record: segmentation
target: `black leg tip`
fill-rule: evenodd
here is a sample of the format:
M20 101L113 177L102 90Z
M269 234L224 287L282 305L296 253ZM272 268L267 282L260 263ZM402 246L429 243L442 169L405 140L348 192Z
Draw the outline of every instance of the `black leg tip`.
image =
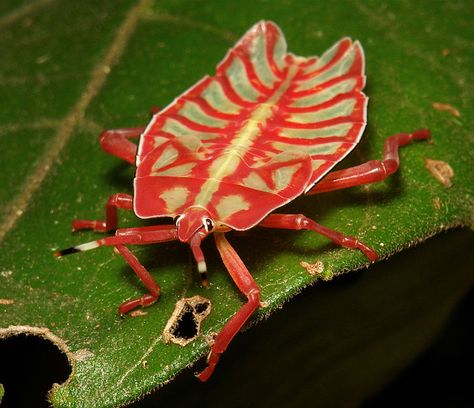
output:
M57 257L61 257L67 255L73 254L81 251L79 251L79 250L74 247L70 247L62 250L57 251L53 254Z

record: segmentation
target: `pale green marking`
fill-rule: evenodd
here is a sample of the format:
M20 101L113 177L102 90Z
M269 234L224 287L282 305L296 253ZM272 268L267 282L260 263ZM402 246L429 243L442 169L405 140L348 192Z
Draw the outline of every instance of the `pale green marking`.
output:
M347 134L352 127L354 123L343 123L341 124L333 125L318 129L295 129L285 128L280 131L280 134L285 137L294 138L300 138L313 139L317 137L322 137L343 136Z
M254 102L261 96L259 92L253 87L249 81L244 65L239 57L234 58L232 63L227 70L226 73L234 91L243 99L247 101Z
M265 104L261 104L253 113L251 117L235 136L223 155L219 157L214 161L209 170L210 178L205 182L195 200L195 205L206 206L211 199L213 194L218 190L220 182L223 178L235 172L243 156L260 132L258 125L263 122L272 115L271 105Z
M294 113L289 117L289 121L299 123L314 123L323 121L339 117L347 117L353 112L355 104L355 99L345 99L330 107L320 110L314 112Z
M231 147L238 147L248 149L251 145L260 132L259 124L263 124L266 120L272 116L272 104L262 103L255 110L242 128L236 134L234 138L231 143Z
M169 176L184 177L189 175L194 167L195 167L197 163L195 162L191 162L187 163L175 166L162 171L152 171L151 175L154 176L158 175L163 176Z
M259 104L250 117L239 131L235 135L232 141L221 156L216 158L209 170L209 179L202 185L201 190L196 197L194 204L205 207L211 200L213 195L219 188L220 183L223 178L234 173L241 161L241 159L252 145L254 140L258 137L261 131L259 125L264 124L273 114L272 108L286 91L298 70L298 66L292 66L289 70L286 78L275 93L264 103Z
M194 135L184 135L186 136L181 136L176 138L176 141L183 146L192 151L197 151L202 144L200 139Z
M306 74L310 73L316 70L316 66L317 66L321 58L315 57L312 58L316 58L316 60L301 71L305 74ZM308 57L309 60L312 57Z
M303 152L305 151L297 150L294 150L290 151L284 151L274 156L269 163L269 165L271 165L277 163L283 163L297 159L301 159L302 160L307 155Z
M155 148L166 142L167 142L171 139L165 137L159 136L153 136L153 147Z
M223 155L217 158L213 162L209 169L211 177L219 180L229 175L234 173L239 165L240 159L239 155L232 151L230 151L228 155Z
M328 163L327 162L326 160L316 160L312 159L312 166L313 172L320 168L322 166Z
M176 136L185 136L192 135L198 138L203 141L212 140L220 137L220 134L215 133L203 132L196 131L191 129L187 127L181 123L171 118L167 118L162 130L166 132L170 133Z
M263 179L259 176L257 172L251 172L247 177L242 180L245 187L248 187L257 190L268 192L272 192L272 191Z
M342 144L342 143L338 142L335 142L331 143L323 144L319 145L315 145L308 148L307 151L309 155L331 154L335 153Z
M250 55L251 61L255 69L257 75L261 81L264 85L270 88L274 86L275 81L277 80L268 64L268 61L266 55L266 46L265 37L263 33L257 37L252 45L252 49Z
M231 150L228 154L222 155L215 159L209 169L210 178L205 182L195 200L195 205L206 206L211 199L213 194L218 190L221 180L225 177L234 173L236 170L240 162L240 158L239 153Z
M187 163L185 168L183 165L178 165L165 171L161 171L160 169L173 163L174 163L180 154L174 146L170 144L164 150L153 165L151 173L155 175L159 174L164 175L172 175L176 172L174 175L187 174L186 170L189 166L189 171L196 163ZM200 159L201 155L196 152L202 144L200 140L196 137L191 135L186 136L181 136L176 138L174 142L188 149L193 156Z
M183 205L185 204L189 193L188 189L184 187L176 187L163 191L159 197L164 200L166 205L168 213L172 214Z
M249 204L242 196L238 195L228 195L230 196L225 196L220 199L216 206L216 210L218 214L220 220L225 220L225 219L239 211L246 210L250 208Z
M153 164L151 172L154 173L158 172L160 168L161 168L170 164L174 162L178 156L178 151L172 146L167 146L156 162Z
M340 42L338 42L335 44L329 49L325 52L323 54L315 63L305 69L305 73L309 73L319 69L323 67L333 59L336 54L338 49L339 49Z
M308 80L301 82L296 90L298 91L302 91L314 88L316 86L334 78L341 76L347 73L352 65L354 61L356 53L355 51L355 47L351 47L335 64L328 69L324 70L318 75Z
M285 67L286 63L285 62L285 58L287 54L287 45L284 37L282 33L280 31L280 35L278 37L274 47L273 54L273 58L276 65L281 72Z
M213 80L202 93L202 97L215 109L222 112L230 114L239 114L241 107L235 104L229 100L222 89L220 84L217 81Z
M301 163L297 163L289 166L284 166L280 167L273 171L272 176L273 181L275 185L276 190L279 191L285 188L290 184L295 173L301 168L302 164Z
M304 96L295 100L291 105L295 107L305 107L317 105L328 101L338 95L347 93L353 90L357 82L355 78L349 78L334 85L328 88L307 96Z
M273 147L281 151L292 152L303 152L309 155L328 154L335 153L342 143L340 142L333 142L321 144L305 145L300 145L288 144L280 142L273 142Z
M180 109L179 114L192 121L199 124L207 126L220 128L224 128L228 125L228 121L213 117L207 114L194 102L186 101L183 107Z

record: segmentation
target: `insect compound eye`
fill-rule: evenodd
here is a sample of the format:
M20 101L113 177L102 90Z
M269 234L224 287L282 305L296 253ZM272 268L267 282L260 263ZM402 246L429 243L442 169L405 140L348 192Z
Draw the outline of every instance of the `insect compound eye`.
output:
M204 227L207 233L213 230L214 226L214 224L212 220L208 218L205 218L204 221Z

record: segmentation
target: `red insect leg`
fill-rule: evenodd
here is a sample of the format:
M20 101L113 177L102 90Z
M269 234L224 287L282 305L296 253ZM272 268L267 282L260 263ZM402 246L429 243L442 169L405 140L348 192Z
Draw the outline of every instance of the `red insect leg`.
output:
M258 287L249 272L236 252L222 233L217 232L214 234L217 248L227 269L235 283L238 287L248 299L247 303L230 319L215 339L208 358L208 365L197 377L202 381L207 381L212 374L221 354L224 352L233 338L253 313L258 307L260 303L260 292Z
M135 256L131 252L128 248L123 245L116 245L115 247L117 250L124 258L147 288L149 293L138 298L126 301L119 306L119 311L121 315L125 314L139 306L146 307L156 302L160 294L160 288L148 271L143 266Z
M146 128L123 128L125 129L106 130L101 133L100 138L100 144L103 150L110 154L118 157L132 164L135 164L135 160L137 149L137 145L129 140L131 138L138 138Z
M376 252L372 249L353 237L344 235L341 233L323 226L319 224L307 217L301 214L271 214L259 224L259 226L269 228L276 228L298 230L305 229L314 231L330 239L335 243L341 246L351 249L360 249L372 262L377 260L378 256Z
M172 241L178 239L176 225L158 225L152 226L118 229L115 236L111 236L55 252L55 255L59 257L85 251L90 250L103 246L114 246L132 268L148 290L150 292L138 298L127 301L120 305L119 310L120 314L125 314L139 306L148 306L154 303L158 299L160 292L160 288L149 273L132 253L124 246L129 244L134 245L141 245Z
M123 303L119 307L119 311L122 315L127 313L139 306L145 307L151 305L158 299L160 292L160 288L153 278L150 274L133 254L123 244L115 245L115 247L124 258L147 288L149 293L142 296L136 299L129 300ZM116 238L127 238L128 243L135 245L139 245L157 243L171 241L177 239L176 225L165 225L163 226L154 226L131 228L120 229L116 231Z
M138 298L126 301L119 306L119 311L122 315L127 313L139 306L146 307L156 302L160 294L160 288L151 275L126 246L122 243L114 246L126 261L133 269L138 277L150 292ZM116 238L127 238L128 243L136 245L147 244L171 241L177 239L177 234L175 225L167 225L163 226L153 226L132 228L120 229L116 231Z
M406 134L398 134L390 137L385 140L384 149L384 160L373 160L355 167L341 170L330 173L313 187L307 194L313 194L347 188L359 185L381 181L398 170L399 164L398 148L414 140L421 140L430 138L430 131L425 129Z
M115 230L118 224L118 218L117 209L119 208L129 210L133 210L133 196L126 194L119 193L111 196L106 203L106 221L96 220L74 220L72 223L72 227L73 231L85 229L92 229L98 232L105 232Z

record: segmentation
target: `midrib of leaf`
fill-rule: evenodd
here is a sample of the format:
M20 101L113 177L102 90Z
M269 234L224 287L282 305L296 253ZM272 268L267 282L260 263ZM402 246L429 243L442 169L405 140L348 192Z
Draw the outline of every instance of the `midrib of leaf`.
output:
M21 191L9 205L3 222L0 226L0 245L7 234L14 226L26 209L34 194L50 171L63 149L67 144L75 128L83 121L86 109L104 85L112 67L118 62L135 30L140 15L153 4L153 0L140 0L128 13L123 23L119 28L110 46L102 59L91 72L90 79L83 92L70 112L60 124L51 143L50 148L46 150L37 167L29 174L24 183ZM25 11L18 10L6 16L15 19L25 15ZM53 0L46 0L41 2L40 6L48 4ZM24 7L28 13L31 8Z

